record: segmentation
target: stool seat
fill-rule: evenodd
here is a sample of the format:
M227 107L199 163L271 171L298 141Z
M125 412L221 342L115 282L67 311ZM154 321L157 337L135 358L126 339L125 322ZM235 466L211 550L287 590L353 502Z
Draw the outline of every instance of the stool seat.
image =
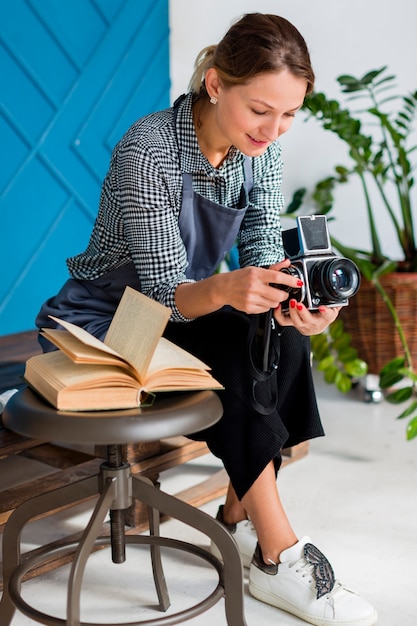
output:
M37 394L27 387L9 399L3 418L3 423L6 428L21 435L32 438L73 444L90 443L101 445L156 441L163 438L195 433L211 426L218 421L222 411L220 400L214 392L206 391L158 396L153 405L130 409L102 411L87 411L79 412L59 411L48 404Z
M126 624L110 624L106 626L160 625L181 623L207 610L224 596L227 625L232 626L246 626L243 609L243 569L237 545L228 531L211 516L165 492L145 477L131 473L130 466L123 457L123 444L154 441L163 438L196 433L213 425L222 417L222 406L217 394L212 391L164 395L158 396L152 406L124 410L81 412L58 411L27 387L10 398L3 415L3 422L5 427L21 435L46 441L58 441L64 443L88 443L106 445L107 461L102 463L99 474L31 498L16 508L7 521L3 535L3 595L0 601L0 626L9 626L17 609L30 618L49 626L102 626L81 621L80 604L82 582L87 561L95 545L111 545L113 563L122 563L125 559L125 544L149 544L159 611L166 611L170 604L161 558L161 546L189 552L206 561L217 570L219 578L217 587L201 601L185 610L163 617ZM21 586L26 574L47 562L52 552L49 546L38 548L34 557L21 558L20 545L23 527L32 518L96 495L100 495L90 519L78 543L63 544L59 550L73 550L74 556L67 585L66 619L60 619L42 612L25 602L21 594ZM159 536L160 511L204 533L217 547L221 555L221 561L207 550L186 542ZM134 499L146 504L149 512L149 535L125 535L124 515ZM104 520L110 512L110 538L99 537ZM108 581L113 587L118 581Z

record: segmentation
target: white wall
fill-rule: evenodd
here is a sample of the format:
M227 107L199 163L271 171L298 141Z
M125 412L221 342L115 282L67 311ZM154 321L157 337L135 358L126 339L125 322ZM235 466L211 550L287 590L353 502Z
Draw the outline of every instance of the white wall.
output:
M186 90L196 56L202 48L219 40L232 22L245 13L258 11L279 14L290 20L304 36L309 47L317 79L315 87L333 97L341 96L335 78L344 73L360 76L369 70L388 65L391 72L397 75L400 93L417 90L417 38L415 32L417 20L417 4L415 0L322 0L218 0L170 0L172 100ZM294 190L302 186L310 187L319 179L331 173L334 163L347 163L346 150L336 137L320 129L315 121L304 122L303 115L299 113L290 132L282 138L285 166L285 192L288 199ZM368 237L361 194L354 184L339 190L337 197L336 219L331 225L332 233L344 243L367 247ZM394 255L397 251L387 225L383 234L385 251ZM386 221L381 209L382 228Z

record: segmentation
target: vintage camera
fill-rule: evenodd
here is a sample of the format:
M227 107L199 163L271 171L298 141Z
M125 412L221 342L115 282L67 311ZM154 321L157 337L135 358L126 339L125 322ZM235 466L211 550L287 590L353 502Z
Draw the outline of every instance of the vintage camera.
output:
M326 216L322 215L313 215L297 217L297 227L283 231L283 242L285 251L291 262L291 266L281 271L300 278L304 284L301 288L290 288L284 285L275 285L289 293L289 298L281 304L283 309L288 308L290 298L304 303L309 310L315 311L320 305L331 306L344 306L348 304L348 299L356 294L360 286L360 273L354 262L346 258L338 256L332 251Z

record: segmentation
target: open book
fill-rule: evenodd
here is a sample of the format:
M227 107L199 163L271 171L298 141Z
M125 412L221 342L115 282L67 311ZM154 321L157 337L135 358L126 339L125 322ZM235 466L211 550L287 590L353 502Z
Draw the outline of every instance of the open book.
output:
M24 376L27 383L58 409L71 411L119 409L137 407L151 394L166 391L186 391L206 389L222 389L221 385L211 376L208 366L189 353L161 336L170 316L170 309L127 286L121 299L104 341L100 341L82 328L63 320L53 318L63 329L42 329L41 334L56 346L58 350L34 356L27 361Z

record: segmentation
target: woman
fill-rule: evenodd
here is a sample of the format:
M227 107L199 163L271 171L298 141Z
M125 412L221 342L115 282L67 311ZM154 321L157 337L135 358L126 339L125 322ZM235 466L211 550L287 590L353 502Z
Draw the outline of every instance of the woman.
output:
M198 58L189 93L178 100L172 108L142 118L130 128L114 150L108 174L104 180L98 216L86 252L67 260L71 278L56 297L45 303L36 321L39 327L50 325L49 313L73 321L103 339L125 285L133 287L173 309L165 335L205 361L226 390L220 394L224 411L221 421L201 435L215 455L221 457L231 481L226 500L217 517L234 535L246 566L250 565L249 590L258 599L293 613L313 624L368 626L376 622L376 612L367 602L335 581L329 562L306 538L299 540L286 516L277 491L276 474L281 463L281 448L323 434L315 399L309 361L309 335L322 332L336 317L339 309L323 307L314 315L293 298L283 312L281 305L288 297L287 287L300 288L300 281L280 270L289 266L283 251L279 213L282 206L280 136L289 129L295 115L313 86L314 77L306 44L297 30L287 20L274 15L248 14L231 27L219 44L205 49ZM214 272L237 238L241 268L230 272ZM258 345L270 333L270 343ZM268 311L274 313L269 327Z

